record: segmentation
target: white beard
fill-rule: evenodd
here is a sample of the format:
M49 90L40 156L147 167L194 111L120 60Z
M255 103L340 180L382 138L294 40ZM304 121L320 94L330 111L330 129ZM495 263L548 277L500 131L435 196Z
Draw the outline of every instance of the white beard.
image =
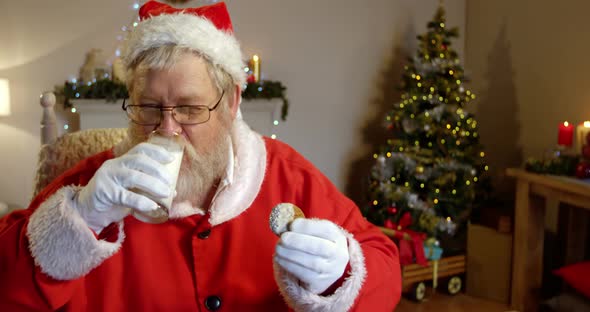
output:
M191 203L193 207L204 208L205 202L210 192L224 175L228 162L229 144L231 144L231 136L227 133L221 133L219 138L214 145L209 148L206 153L198 154L192 145L186 144L183 160L176 187L177 194L173 203L178 203L187 201Z

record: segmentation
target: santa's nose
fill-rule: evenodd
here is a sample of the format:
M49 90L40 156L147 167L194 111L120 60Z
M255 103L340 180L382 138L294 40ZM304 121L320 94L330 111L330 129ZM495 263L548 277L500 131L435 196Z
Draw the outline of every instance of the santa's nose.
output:
M162 113L161 121L159 125L156 130L159 133L164 136L173 136L182 133L182 125L175 120L173 116L173 112L170 110L163 110Z

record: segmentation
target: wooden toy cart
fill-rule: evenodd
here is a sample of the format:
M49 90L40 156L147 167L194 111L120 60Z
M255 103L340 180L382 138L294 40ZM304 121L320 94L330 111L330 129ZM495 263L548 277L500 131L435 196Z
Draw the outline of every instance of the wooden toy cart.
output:
M464 284L465 262L465 254L448 257L444 257L438 260L428 261L428 266L423 266L418 264L402 265L402 291L410 298L417 301L422 301L426 296L426 289L427 283L432 283L432 290L436 290L439 284L443 285L443 291L448 294L455 295L459 293L462 289ZM382 232L393 239L396 231L386 228L381 228ZM404 235L404 239L412 239L408 236Z
M417 301L421 301L425 298L426 292L426 283L431 281L433 290L436 290L438 285L441 284L445 293L452 295L458 294L463 288L465 268L465 255L456 255L458 256L444 257L435 261L429 261L427 266L423 266L418 264L414 264L402 266L402 291L412 299Z

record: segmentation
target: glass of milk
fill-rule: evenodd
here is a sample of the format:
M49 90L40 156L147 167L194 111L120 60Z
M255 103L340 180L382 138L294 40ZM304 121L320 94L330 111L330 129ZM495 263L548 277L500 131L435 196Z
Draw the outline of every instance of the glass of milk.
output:
M170 187L174 190L176 189L176 185L183 157L183 147L180 141L180 137L178 133L174 133L166 135L156 130L151 133L147 141L148 143L158 145L164 147L174 158L172 162L163 165L164 170L168 171L172 178L173 183ZM135 210L132 211L132 215L137 219L144 222L156 224L166 222L169 216L169 211L171 207L175 192L166 198L153 198L148 194L136 189L132 190L133 191L149 197L157 203L158 203L158 208L152 211L146 212Z

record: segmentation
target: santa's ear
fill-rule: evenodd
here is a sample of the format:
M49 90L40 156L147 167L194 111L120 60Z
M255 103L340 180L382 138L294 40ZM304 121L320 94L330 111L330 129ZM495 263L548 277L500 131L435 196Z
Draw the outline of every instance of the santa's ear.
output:
M230 98L230 102L228 103L230 111L232 118L232 120L236 118L237 113L242 99L241 96L241 88L239 85L235 85L235 87L233 91L234 93Z

